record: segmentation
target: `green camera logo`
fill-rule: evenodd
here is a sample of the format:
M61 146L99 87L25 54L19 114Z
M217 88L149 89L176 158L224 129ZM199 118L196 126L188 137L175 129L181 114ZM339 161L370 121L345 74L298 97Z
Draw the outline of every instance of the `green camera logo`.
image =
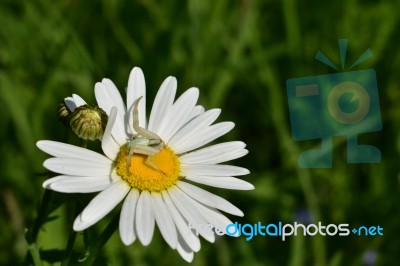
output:
M375 132L382 130L382 124L376 75L375 69L366 69L368 70L348 71L323 75L289 79L286 83L292 133L293 139L297 141L316 139L321 139L322 143L320 149L305 151L299 155L298 164L300 168L332 168L332 136L347 136L347 163L379 163L381 159L381 153L376 147L369 145L362 145L358 143L357 136L362 133ZM347 45L347 40L340 39L339 45L343 71L344 67ZM328 58L318 51L315 58L334 69L338 69ZM373 54L369 49L360 56L360 57L349 69L359 64Z

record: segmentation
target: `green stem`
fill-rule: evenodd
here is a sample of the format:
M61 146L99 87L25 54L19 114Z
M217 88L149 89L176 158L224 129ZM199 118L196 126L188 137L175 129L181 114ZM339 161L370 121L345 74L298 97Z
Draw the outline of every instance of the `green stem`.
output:
M70 260L72 252L73 247L76 239L77 233L76 231L72 230L70 233L69 239L68 240L66 250L65 248L64 258L61 264L61 266L65 266L69 265ZM79 203L78 200L75 200L75 203L73 211L75 218L78 214L78 207Z
M308 207L313 214L316 221L321 221L321 216L317 196L312 183L310 171L307 169L301 169L296 166L297 162L296 157L299 153L297 146L293 142L289 134L289 130L284 122L286 119L284 115L285 111L282 104L283 100L282 96L282 92L280 84L277 80L277 74L270 69L273 67L268 67L260 74L260 78L269 89L270 93L270 102L269 106L273 109L268 112L270 112L282 146L286 151L289 156L285 156L292 165L296 167L297 175ZM324 237L317 235L312 238L313 252L315 261L315 265L321 266L326 265L326 255Z
M108 241L117 229L119 224L119 213L117 213L113 218L112 220L107 226L96 241L93 245L88 247L87 252L87 257L83 260L81 265L84 266L89 265L93 265L102 248Z
M69 265L70 259L72 253L72 249L74 245L75 240L77 235L77 232L76 231L72 231L70 234L65 252L64 258L61 264L61 266L65 266Z
M61 262L61 266L65 266L69 265L71 257L73 247L76 239L77 233L76 231L72 230L70 233L64 255L63 261ZM77 217L75 216L79 215L78 209L79 201L75 199L75 203L73 209L74 217ZM83 148L87 148L88 141L84 139L82 139L81 144L80 146Z
M45 190L39 209L37 217L30 231L29 229L26 235L26 239L28 244L28 252L25 259L25 265L29 264L29 255L31 258L35 266L41 265L40 253L36 246L36 241L41 227L45 221L45 219L47 216L48 208L52 194L53 193L49 190Z
M300 30L301 20L299 20L297 12L297 0L283 0L282 3L284 19L285 24L286 32L287 43L291 57L299 57L301 49L301 37Z
M33 261L33 264L36 266L40 266L42 265L40 255L40 253L35 244L36 243L31 243L28 248L29 254L30 254Z
M29 232L27 238L29 244L35 243L41 227L45 221L45 220L47 216L48 208L51 201L50 200L52 196L52 191L46 189L44 193L38 213L37 217L33 226L32 230L29 235Z

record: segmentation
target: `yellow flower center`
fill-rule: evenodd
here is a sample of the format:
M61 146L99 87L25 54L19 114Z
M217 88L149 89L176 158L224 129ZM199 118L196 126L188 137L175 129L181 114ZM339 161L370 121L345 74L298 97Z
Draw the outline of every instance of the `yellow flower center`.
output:
M180 162L176 154L167 146L154 155L150 156L134 153L129 163L129 149L126 144L121 148L116 160L116 173L132 186L131 187L141 190L156 191L162 191L174 185L180 176Z

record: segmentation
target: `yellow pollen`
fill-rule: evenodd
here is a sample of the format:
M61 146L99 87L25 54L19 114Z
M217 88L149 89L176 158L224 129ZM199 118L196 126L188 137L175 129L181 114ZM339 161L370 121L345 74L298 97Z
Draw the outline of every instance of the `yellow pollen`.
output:
M176 154L167 146L156 154L152 156L150 156L134 153L129 163L128 160L129 148L125 145L121 147L121 148L116 160L116 173L132 186L131 187L141 190L156 191L162 191L174 185L180 176L180 162Z

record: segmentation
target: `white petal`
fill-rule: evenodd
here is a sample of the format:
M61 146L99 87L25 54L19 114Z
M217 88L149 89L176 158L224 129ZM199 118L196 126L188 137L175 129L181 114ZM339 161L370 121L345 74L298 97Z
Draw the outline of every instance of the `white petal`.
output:
M181 174L184 176L196 175L211 176L235 176L246 175L250 173L248 169L236 166L229 165L201 164L182 164L181 167Z
M212 176L198 176L193 175L189 176L186 176L186 180L187 179L191 181L210 186L221 188L239 190L253 190L254 186L251 184L243 180L236 178L232 177Z
M112 170L112 164L107 162L107 164L88 161L80 160L82 159L68 158L60 158L54 157L46 160L43 164L45 168L53 172L67 175L82 176L109 176Z
M173 105L170 111L164 119L162 127L160 130L159 135L164 141L164 142L168 143L170 139L186 122L198 99L199 94L199 90L196 88L190 88L181 95L176 101Z
M198 209L202 214L205 218L209 224L213 226L213 230L218 230L222 233L226 233L226 229L228 225L232 224L232 221L231 221L217 210L216 209L207 207L195 201L191 202L193 203L194 207ZM236 234L229 235L235 237L239 236L239 232L234 233Z
M76 105L72 97L66 97L65 99L64 97L64 102L68 109L72 112L75 110L77 106Z
M117 181L100 193L94 198L91 201L88 205L83 211L75 220L73 227L75 231L80 231L84 230L97 222L110 212L126 195L130 191L130 186L123 181Z
M112 105L117 107L118 113L118 115L122 117L123 118L125 117L126 109L126 107L119 91L115 85L110 79L104 78L102 81L102 82L105 86L108 89L104 92L106 92L110 100L113 104Z
M172 217L180 235L183 238L182 241L185 241L190 248L191 249L196 252L200 250L200 242L197 236L195 236L191 230L189 228L188 224L176 208L166 191L162 191L162 196L166 206Z
M239 158L247 154L249 152L245 148L246 144L240 141L233 141L231 142L227 142L214 145L197 150L183 155L179 157L182 164L196 163L215 164Z
M138 67L134 67L131 71L128 82L127 95L127 115L130 128L133 133L133 104L139 97L143 96L138 106L138 112L139 126L146 128L146 90L145 79L142 70Z
M43 140L36 143L38 148L52 156L66 158L72 158L101 163L108 164L113 163L110 159L103 155L93 151L83 148L68 144L54 141L47 140Z
M153 236L155 223L153 211L151 204L151 194L147 191L142 191L139 198L136 209L136 230L139 239L144 246L149 245L151 241Z
M230 131L234 126L234 123L230 122L222 122L217 124L216 124L209 127L205 130L197 133L199 134L193 136L193 139L190 139L184 142L178 147L177 147L175 151L179 154L193 150L198 148L214 140Z
M173 220L164 202L160 193L154 192L151 195L151 199L154 212L155 219L159 229L163 237L167 243L172 249L176 249L177 243L177 233L175 225Z
M201 203L207 206L218 209L231 214L238 216L242 216L244 215L242 211L228 201L223 198L209 192L200 188L185 182L180 181L177 182L177 186L184 191L187 195Z
M73 94L72 97L75 103L76 107L80 107L80 106L88 104L78 95L77 94Z
M79 95L73 94L73 97L66 97L64 100L64 102L68 109L72 112L78 107L83 105L87 104Z
M194 257L194 253L188 245L183 241L179 241L177 246L177 250L179 254L180 254L183 259L189 263L191 263Z
M64 102L67 107L71 112L75 111L75 108L86 104L85 100L83 100L80 96L76 94L72 94L72 97L68 97L64 99Z
M213 208L208 207L202 204L190 197L183 193L186 196L185 203L193 209L199 212L201 216L205 219L205 222L200 220L202 222L194 223L195 227L199 229L198 230L199 234L209 232L215 237L216 230L218 230L222 233L226 233L225 232L227 225L233 223L226 217Z
M60 175L47 180L43 183L43 187L55 191L67 193L89 193L101 191L107 188L112 183L112 179L108 176L98 176L94 177L80 176L70 176Z
M203 225L207 224L206 220L196 208L193 208L193 204L190 203L191 198L179 189L176 187L171 187L168 191L168 195L176 207L189 224L196 225L196 224ZM214 233L210 230L199 230L198 233L204 238L208 241L212 243L215 241L215 237Z
M201 114L204 113L205 110L203 106L199 105L195 106L189 116L187 121L189 121Z
M197 135L199 131L203 131L217 119L221 112L221 109L212 109L196 117L182 127L170 140L167 145L171 146L175 151L174 147L178 147L184 142L192 139L194 135Z
M114 87L108 88L104 83L97 82L95 85L95 94L96 100L99 105L109 116L113 107L117 108L117 114L112 130L112 135L116 142L121 146L126 143L126 139L128 138L124 124L125 107L122 101L121 97L117 89L111 89Z
M136 206L139 196L139 192L135 189L131 189L126 198L123 204L121 211L119 225L120 236L122 241L125 245L131 245L135 240L137 235L134 224Z
M165 117L170 111L172 107L176 92L177 86L177 81L175 77L170 76L164 80L159 89L155 98L152 108L150 116L148 129L154 133L159 134L162 125Z
M106 155L108 157L112 160L115 160L120 150L120 147L113 139L111 134L113 126L117 116L117 110L114 106L111 110L109 115L107 124L103 135L102 142L102 147L103 151Z

